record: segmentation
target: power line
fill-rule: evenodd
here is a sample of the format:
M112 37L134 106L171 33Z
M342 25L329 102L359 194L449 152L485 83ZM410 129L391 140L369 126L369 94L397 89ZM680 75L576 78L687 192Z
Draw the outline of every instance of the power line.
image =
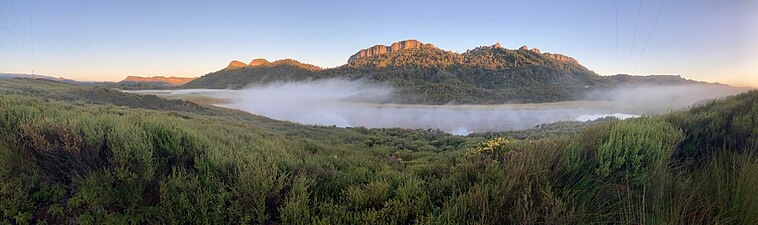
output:
M619 71L619 47L618 28L618 0L616 0L615 3L615 26L616 44L616 50L617 62L616 71Z
M0 18L3 22L4 26L10 37L12 42L15 47L23 57L24 58L26 58L27 57L24 51L22 51L18 44L18 42L15 37L11 31L5 18L2 14L0 14Z
M29 9L29 27L30 36L31 56L31 74L34 75L35 61L34 39L33 30L33 26L32 19L33 21L32 13L31 0L29 0L29 5L28 3Z
M22 31L21 28L18 18L13 2L13 0L10 0L10 3L13 14L17 27L19 33L20 35ZM24 40L24 38L20 37L19 38L19 39L22 45L25 55L25 57L29 57L27 56L29 55L27 46Z
M657 15L654 21L654 24L650 33L644 45L640 55L635 65L634 70L636 70L636 68L639 64L641 60L650 41L657 26L662 10L664 7L666 0L663 0L660 7Z
M639 0L639 3L637 17L635 24L634 35L633 34L632 44L630 50L629 56L627 62L627 64L625 70L628 70L628 68L631 63L632 56L637 34L638 26L640 17L642 2L642 0Z

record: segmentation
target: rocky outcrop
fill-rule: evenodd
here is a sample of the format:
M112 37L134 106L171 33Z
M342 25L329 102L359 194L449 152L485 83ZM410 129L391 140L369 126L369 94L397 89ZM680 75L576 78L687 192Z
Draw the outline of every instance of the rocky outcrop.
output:
M267 60L262 58L258 58L253 60L252 60L249 65L250 66L256 66L265 65L271 63Z
M420 48L425 46L434 47L432 44L425 44L419 41L415 40L404 40L406 41L395 42L389 46L383 45L376 45L366 49L362 49L348 59L348 64L359 59L381 54L398 51L406 49Z
M152 83L165 85L172 86L177 86L185 84L193 80L198 79L196 78L174 77L155 76L151 77L128 76L127 78L118 83Z
M236 68L245 67L248 65L244 63L236 60L232 60L226 68L227 69L231 69Z
M575 59L571 57L560 54L543 53L543 55L547 57L558 61L570 63L578 64L578 61Z
M541 54L546 57L555 60L563 62L579 64L577 60L571 57L560 54L545 53L541 53L540 49L534 48L530 49L525 45L521 47L520 46L519 50L528 51L535 52L533 53Z
M465 52L469 53L468 52L476 51L480 51L490 49L497 49L502 48L502 47L499 42L498 42L493 45L489 46L481 46L477 47L472 50L470 50L470 49Z

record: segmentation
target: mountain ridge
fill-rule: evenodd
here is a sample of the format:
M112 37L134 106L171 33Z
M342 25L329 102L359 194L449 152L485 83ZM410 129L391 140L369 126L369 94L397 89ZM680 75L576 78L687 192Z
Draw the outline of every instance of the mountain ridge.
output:
M480 46L462 53L454 52L438 48L434 45L411 39L394 43L390 46L376 45L359 51L348 58L348 63L334 68L325 69L288 59L252 66L229 68L207 74L181 87L186 88L227 88L238 89L253 85L263 85L274 82L286 82L328 79L364 80L377 83L388 83L396 88L391 103L416 104L491 104L514 103L535 103L574 100L580 99L591 90L612 88L624 85L693 84L705 84L696 81L685 79L680 76L662 76L642 77L625 75L609 76L602 76L580 64L578 60L564 54L545 52L539 49L523 46L518 49L506 49L498 43L486 46Z

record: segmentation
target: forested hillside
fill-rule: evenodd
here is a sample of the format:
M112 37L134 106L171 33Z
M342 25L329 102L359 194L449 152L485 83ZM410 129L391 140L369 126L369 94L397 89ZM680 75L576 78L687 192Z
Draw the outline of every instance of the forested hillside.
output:
M758 91L753 91L666 115L625 120L609 120L575 126L568 124L547 125L530 131L461 137L430 130L343 128L308 126L270 120L237 111L205 107L183 101L172 101L56 82L14 79L0 82L0 223L99 224L505 224L758 224L758 149Z
M230 88L237 89L252 85L262 85L275 82L297 81L334 78L354 80L361 79L369 81L390 84L396 88L395 96L391 100L396 103L414 103L437 104L458 103L475 104L523 103L550 102L582 99L587 92L625 85L653 85L704 84L676 76L631 76L627 75L601 76L579 64L575 59L559 54L543 53L538 49L530 49L525 46L517 50L512 50L496 45L479 47L461 54L443 50L428 44L419 44L417 47L379 53L359 58L355 58L345 65L330 69L324 69L292 60L282 60L261 65L233 66L206 75L183 86L185 88Z

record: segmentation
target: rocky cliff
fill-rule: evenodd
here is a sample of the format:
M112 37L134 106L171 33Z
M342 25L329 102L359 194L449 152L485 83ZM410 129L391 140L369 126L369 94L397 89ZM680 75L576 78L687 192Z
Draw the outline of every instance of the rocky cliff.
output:
M402 41L396 42L389 46L383 45L376 45L367 49L363 49L359 51L348 59L348 63L352 62L358 59L372 56L386 53L398 51L406 49L420 48L426 46L435 47L431 44L426 44L416 40L406 40Z
M252 60L249 65L250 66L256 66L265 65L271 63L267 60L262 58L258 58L253 60Z
M245 67L248 65L244 63L236 60L232 60L226 68L227 69L231 69L236 68Z

